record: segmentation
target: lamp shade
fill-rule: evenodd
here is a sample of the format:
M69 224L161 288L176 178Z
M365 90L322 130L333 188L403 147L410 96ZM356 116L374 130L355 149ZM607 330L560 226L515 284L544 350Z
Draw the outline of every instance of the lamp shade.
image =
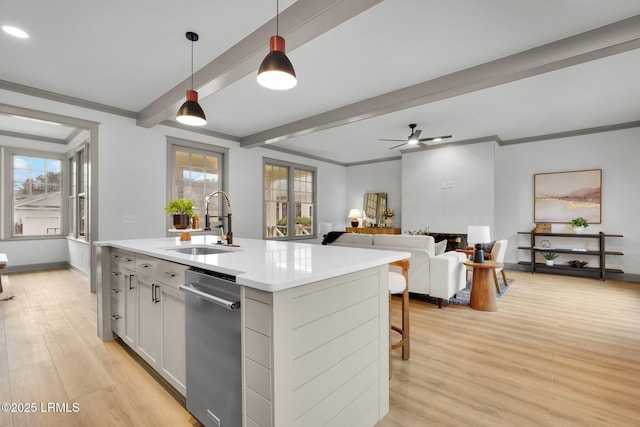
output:
M206 124L206 118L203 110L198 103L198 95L196 91L192 90L187 90L186 95L186 100L179 109L176 118L177 121L184 124L194 126L202 126Z
M348 215L348 218L353 219L357 219L361 217L362 215L359 209L353 208L355 209L351 209Z
M297 83L296 75L293 66L285 53L285 40L280 36L271 36L270 43L270 52L265 58L260 66L257 78L258 83L262 86L270 89L279 90L286 90L294 87Z
M470 225L468 227L467 240L469 244L474 244L481 243L479 244L488 243L491 241L490 236L490 227L483 225Z

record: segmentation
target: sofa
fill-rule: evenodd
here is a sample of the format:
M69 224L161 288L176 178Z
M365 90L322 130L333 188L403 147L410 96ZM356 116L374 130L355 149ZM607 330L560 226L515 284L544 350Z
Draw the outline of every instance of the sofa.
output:
M436 255L436 245L433 236L342 233L335 239L325 239L326 244L332 245L384 250L402 251L411 253L409 272L409 292L426 295L438 299L439 308L442 306L442 300L447 300L466 287L466 268L463 263L466 259L465 254L452 251L446 252ZM389 270L393 270L397 267L391 266Z

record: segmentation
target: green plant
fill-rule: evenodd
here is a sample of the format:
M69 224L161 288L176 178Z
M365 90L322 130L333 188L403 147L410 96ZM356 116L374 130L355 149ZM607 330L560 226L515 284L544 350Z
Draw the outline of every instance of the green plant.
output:
M185 214L189 216L190 219L194 215L193 208L193 204L191 200L184 198L179 198L168 202L164 209L167 214Z
M543 254L543 257L547 260L554 260L559 257L558 256L555 252L547 252Z
M296 224L299 224L305 226L310 226L312 222L312 218L309 216L296 216Z
M429 227L425 227L427 228L417 230L415 231L406 231L406 234L413 235L428 235L430 234Z
M276 220L276 225L279 226L286 226L287 224L287 217L284 217Z
M589 226L588 221L588 220L582 217L571 219L570 222L573 227L585 227L585 228Z
M384 218L392 218L395 216L395 212L394 209L388 208L390 209L385 209L382 214Z

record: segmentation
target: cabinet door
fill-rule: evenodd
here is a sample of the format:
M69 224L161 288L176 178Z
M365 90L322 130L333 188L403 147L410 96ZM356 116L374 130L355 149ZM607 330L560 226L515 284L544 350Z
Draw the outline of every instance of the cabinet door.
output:
M123 341L133 349L135 350L137 343L136 339L137 335L137 327L138 291L138 286L134 273L125 273L125 279L124 284L125 288L124 293L125 315Z
M161 286L162 336L162 348L161 367L162 375L180 392L184 395L186 394L186 358L185 335L185 298L183 293L170 286L164 285Z
M137 353L150 364L157 369L160 352L161 335L160 312L160 296L159 285L153 283L147 278L143 276L137 276L138 304L138 316L137 320L138 330L138 334Z

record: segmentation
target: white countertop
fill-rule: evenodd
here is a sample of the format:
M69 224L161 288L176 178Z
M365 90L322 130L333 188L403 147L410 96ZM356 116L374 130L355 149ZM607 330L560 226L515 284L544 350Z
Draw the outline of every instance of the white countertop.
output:
M273 241L252 239L234 238L234 243L240 247L228 247L214 244L218 241L218 236L192 236L192 241L180 241L180 237L108 241L95 242L99 246L109 246L208 270L234 275L238 284L270 292L274 292L362 270L411 257L409 252L402 252L302 243L287 241ZM227 254L193 255L176 252L169 249L204 245L228 250Z

